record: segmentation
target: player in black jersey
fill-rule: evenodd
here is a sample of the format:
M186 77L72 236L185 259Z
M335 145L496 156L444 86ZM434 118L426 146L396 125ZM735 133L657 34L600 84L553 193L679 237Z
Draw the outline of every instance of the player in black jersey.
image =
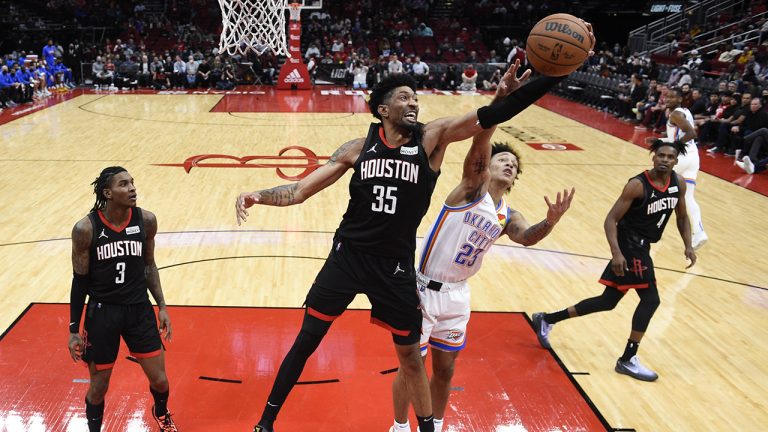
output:
M676 224L684 243L686 259L690 260L689 268L695 264L697 258L691 243L691 228L685 203L686 181L673 170L679 155L685 154L686 144L679 141L667 142L656 139L651 145L654 167L630 179L605 219L604 227L612 255L611 260L599 280L606 288L600 296L589 298L558 312L533 314L533 323L540 345L550 349L549 333L553 325L566 319L603 311L612 310L630 289L635 289L640 299L632 320L632 329L623 355L617 360L615 371L643 381L655 381L659 375L642 365L636 355L639 345L653 315L660 303L653 265L650 255L650 244L659 241L673 211L676 216Z
M335 182L351 168L355 170L351 180L349 205L337 230L329 256L307 295L305 315L300 332L281 365L260 420L253 430L272 432L275 419L286 398L298 379L310 355L315 351L334 320L343 313L356 294L364 293L372 303L371 320L391 332L402 373L422 432L434 432L429 386L419 350L421 321L414 266L416 230L426 212L448 144L469 138L494 125L506 121L526 108L564 78L543 77L520 87L531 72L526 72L518 79L516 75L519 65L516 61L502 78L502 83L515 91L503 98L495 98L492 104L458 117L441 118L422 125L417 119L419 110L415 79L406 74L391 74L373 88L369 102L370 111L381 123L371 123L366 138L354 139L342 145L330 158L328 162L297 183L258 191L241 193L235 202L238 224L247 219L248 208L256 204L278 206L298 205Z
M74 274L71 290L69 337L68 349L74 361L82 360L88 363L90 383L85 400L88 425L90 432L101 431L104 408L104 398L108 388L113 366L117 356L121 337L146 374L154 401L152 414L162 431L178 431L167 408L169 387L160 332L164 332L166 340L171 341L172 330L154 257L154 238L157 231L157 223L155 215L136 206L137 195L132 176L123 167L108 167L103 170L93 183L96 202L90 213L75 224L72 233L72 257ZM82 336L78 333L86 295L89 297ZM149 289L159 308L159 326L147 294Z

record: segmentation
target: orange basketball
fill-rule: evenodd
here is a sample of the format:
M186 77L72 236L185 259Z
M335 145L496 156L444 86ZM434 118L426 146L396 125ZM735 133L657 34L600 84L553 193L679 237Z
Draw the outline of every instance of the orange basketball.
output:
M545 75L554 77L567 75L579 68L587 57L591 46L591 42L588 29L582 20L569 14L560 13L548 16L539 21L532 29L527 40L526 48L528 60L537 71Z

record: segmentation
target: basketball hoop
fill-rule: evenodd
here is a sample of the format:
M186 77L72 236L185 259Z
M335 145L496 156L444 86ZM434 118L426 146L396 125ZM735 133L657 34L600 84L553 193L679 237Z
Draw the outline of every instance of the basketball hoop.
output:
M290 20L293 21L300 21L300 14L302 6L300 3L291 3L287 6L289 6Z
M244 54L249 50L255 51L257 55L261 55L270 48L275 55L284 55L291 57L286 45L286 26L284 10L287 6L287 0L219 0L222 16L222 32L220 37L219 52L226 52L231 55ZM291 4L291 16L293 20L294 4ZM300 11L300 4L296 13Z

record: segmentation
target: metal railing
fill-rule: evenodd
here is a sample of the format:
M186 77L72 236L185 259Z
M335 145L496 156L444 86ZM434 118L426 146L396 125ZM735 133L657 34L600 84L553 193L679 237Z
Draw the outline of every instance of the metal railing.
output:
M628 38L628 45L632 52L639 52L645 56L651 47L656 48L667 42L664 40L668 34L689 28L691 21L698 22L707 22L724 11L728 11L744 4L743 0L707 0L695 5L689 6L681 12L668 15L637 29L630 31Z

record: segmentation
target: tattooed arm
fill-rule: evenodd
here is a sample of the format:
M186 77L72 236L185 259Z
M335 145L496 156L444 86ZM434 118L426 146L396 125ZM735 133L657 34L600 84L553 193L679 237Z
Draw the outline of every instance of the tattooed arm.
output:
M335 182L349 169L353 166L362 149L365 139L359 138L347 142L337 149L330 158L328 162L311 173L297 183L251 192L244 192L239 195L235 203L238 225L247 220L248 214L247 209L256 204L275 206L287 206L299 204Z
M535 244L549 234L560 219L570 206L573 197L576 189L572 187L571 191L565 190L562 193L558 192L556 202L551 204L547 196L544 197L548 207L547 217L542 221L534 225L530 226L520 212L512 210L505 232L512 240L525 246L530 246Z
M495 126L481 132L473 138L472 144L464 160L462 178L458 186L446 197L445 203L450 206L460 206L474 201L485 194L488 188L488 181L490 178L490 173L489 168L491 156L491 149L490 140L495 130Z

